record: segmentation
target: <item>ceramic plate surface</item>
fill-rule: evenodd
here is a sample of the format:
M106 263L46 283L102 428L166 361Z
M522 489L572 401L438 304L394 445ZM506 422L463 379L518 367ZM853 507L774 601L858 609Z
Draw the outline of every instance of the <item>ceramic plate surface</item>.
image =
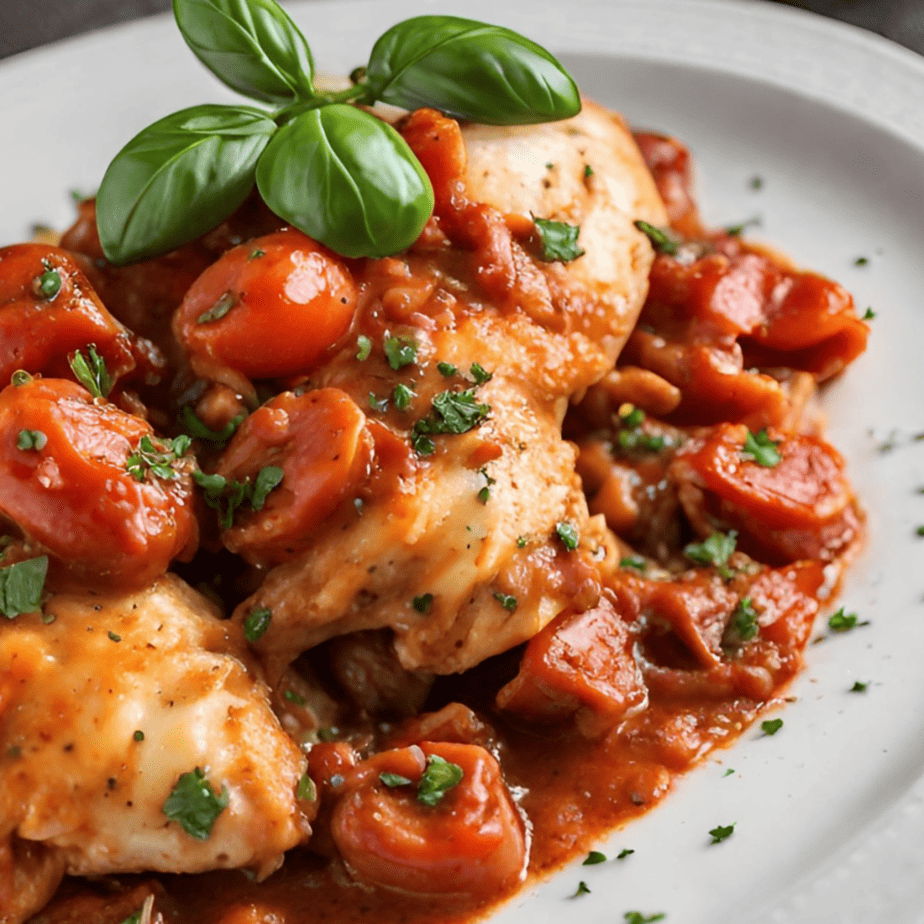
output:
M844 452L868 517L869 545L845 585L841 602L870 624L809 647L806 673L790 688L795 701L779 712L785 727L771 739L753 729L679 782L674 793L648 816L615 834L604 850L635 849L629 859L586 868L570 867L496 913L496 924L619 924L627 911L664 912L667 924L825 924L924 923L924 542L914 531L924 520L924 440L924 421L924 59L875 37L792 9L741 0L611 0L605 2L466 0L457 13L514 27L559 53L588 95L623 112L633 125L674 133L691 146L698 162L701 209L709 224L736 223L760 215L753 237L777 245L804 266L821 271L851 288L861 309L876 310L870 349L826 395L831 440ZM93 191L113 153L142 126L182 106L234 98L195 62L169 18L155 18L22 55L0 65L0 117L4 125L0 161L0 245L25 238L36 221L64 228L74 216L68 190ZM329 0L288 6L305 31L321 69L342 73L363 62L375 38L395 21L423 12L447 12L447 4L409 0ZM708 829L735 821L735 834L721 845L709 846ZM579 880L586 881L591 893L571 899ZM847 692L856 680L870 684L864 694Z

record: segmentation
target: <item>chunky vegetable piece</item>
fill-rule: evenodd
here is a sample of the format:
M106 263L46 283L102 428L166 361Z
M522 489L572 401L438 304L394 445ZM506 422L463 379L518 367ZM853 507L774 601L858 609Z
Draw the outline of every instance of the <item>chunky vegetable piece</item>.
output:
M816 437L777 434L779 462L769 467L742 456L741 449L749 432L743 427L725 423L681 447L668 475L678 486L679 498L689 519L700 534L733 529L740 533L739 546L761 560L777 564L808 558L829 560L842 553L859 535L860 521L841 456L829 444Z
M105 308L88 280L71 255L62 249L41 244L19 244L0 249L0 387L8 385L15 370L64 378L73 377L67 358L78 350L85 350L91 343L103 359L114 381L136 369L135 339ZM148 345L148 359L153 356Z
M173 558L190 555L195 548L198 531L191 504L192 488L187 461L177 460L171 480L149 476L140 481L128 470L128 462L144 438L155 438L148 423L105 402L95 402L83 388L71 382L54 379L37 379L7 387L0 395L0 510L30 539L38 543L55 558L54 572L103 586L140 587L164 572ZM22 431L41 432L45 438L42 448L19 448Z
M357 288L346 266L328 250L300 232L290 229L257 238L228 251L194 282L173 320L174 332L187 351L194 370L204 378L222 380L230 369L232 386L237 382L232 373L253 380L309 373L349 327L356 306Z
M359 764L347 779L334 812L331 833L351 873L359 880L392 890L448 897L486 897L501 894L523 878L527 856L523 822L513 804L495 759L480 746L465 744L425 742L418 746L379 753ZM462 778L431 805L421 795L421 780L430 772L436 758L462 769ZM411 785L393 785L397 781L384 773L407 779Z
M229 481L255 480L270 465L282 471L279 483L252 514L244 512L222 536L226 547L256 562L278 562L293 558L301 549L317 539L317 532L324 521L348 496L355 495L368 476L372 445L364 414L346 394L336 389L322 389L300 395L284 392L250 415L241 425L219 461L217 473Z

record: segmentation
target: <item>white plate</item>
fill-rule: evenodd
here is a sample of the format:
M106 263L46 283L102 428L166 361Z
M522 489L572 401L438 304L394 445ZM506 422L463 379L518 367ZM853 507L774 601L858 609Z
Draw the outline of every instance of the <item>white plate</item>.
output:
M516 28L560 53L588 94L623 111L634 124L670 131L691 144L699 165L701 201L705 217L716 224L763 216L759 236L851 287L862 311L869 304L878 312L869 351L828 394L832 440L845 451L869 517L869 548L847 582L842 601L872 624L809 648L807 671L791 690L799 700L781 712L786 726L772 739L752 731L683 780L662 806L615 836L607 849L634 848L628 860L565 871L498 913L497 924L621 922L628 910L667 913L667 924L924 922L924 571L924 542L914 531L924 520L924 443L910 439L924 424L924 59L870 35L784 7L728 0L619 0L583 3L540 0L466 0L458 12ZM156 18L24 55L0 65L2 121L0 243L19 240L36 220L62 226L71 220L68 189L93 190L112 154L141 126L183 105L232 98L195 62L169 19ZM323 69L343 72L362 62L374 39L392 23L415 13L445 11L445 5L423 0L345 0L291 5ZM737 821L733 837L709 847L709 828ZM899 446L889 454L876 450L894 429ZM871 682L865 694L846 692L855 680ZM585 880L592 893L571 899L579 880ZM756 174L765 181L757 192L748 183Z

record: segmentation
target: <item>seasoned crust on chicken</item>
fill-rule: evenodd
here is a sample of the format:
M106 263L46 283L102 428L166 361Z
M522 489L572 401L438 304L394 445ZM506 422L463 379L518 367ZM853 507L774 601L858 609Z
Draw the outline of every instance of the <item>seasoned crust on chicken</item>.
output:
M493 373L472 392L491 411L471 430L435 438L433 454L413 454L398 476L378 480L359 517L351 507L339 511L297 555L272 569L260 589L237 610L237 620L259 607L272 610L272 627L256 644L273 679L300 653L335 635L389 627L404 668L441 673L458 672L532 637L570 603L593 605L599 588L594 560L605 544L601 522L590 518L575 470L575 448L560 437L566 405L608 371L642 307L653 250L633 221L664 222L663 205L623 123L590 103L579 117L560 124L512 129L465 126L426 109L408 116L400 128L433 180L437 208L430 229L410 254L368 264L361 275L360 324L377 325L380 335L405 336L416 344L411 408L388 421L398 438L412 440L410 429L443 390L469 388L472 380L450 382L440 365L468 371L474 362ZM352 344L311 375L311 388L337 388L368 410L370 393L389 393L397 376L375 357L359 366ZM531 215L580 225L584 255L565 263L544 261L537 249ZM565 549L556 532L561 522L573 527L582 542L576 551ZM374 467L383 454L376 439Z
M265 877L282 862L283 852L310 835L306 808L294 795L305 762L270 710L265 687L248 671L246 647L236 627L217 618L210 604L177 578L167 575L137 594L56 595L45 605L44 614L25 614L0 625L0 844L11 844L33 866L55 869L46 881L52 890L62 872L90 875L140 871L195 872L217 868L249 867ZM227 791L228 803L205 840L196 839L164 814L163 806L181 775L200 767L216 792ZM0 907L9 907L20 886L16 862L4 864L0 852ZM14 922L47 901L48 891L18 909Z

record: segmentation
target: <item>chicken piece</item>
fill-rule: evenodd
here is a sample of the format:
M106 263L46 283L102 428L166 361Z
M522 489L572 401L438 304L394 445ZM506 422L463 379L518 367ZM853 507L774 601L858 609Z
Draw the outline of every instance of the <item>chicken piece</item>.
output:
M237 627L216 617L209 603L177 578L167 575L137 594L59 595L51 598L41 613L26 614L0 624L0 841L20 853L31 843L33 866L40 849L59 874L92 875L139 871L196 872L218 868L250 867L262 878L282 863L283 852L309 837L309 806L294 795L306 762L269 709L265 687L248 672L246 649ZM45 904L48 889L26 905L13 905L18 879L17 869L0 861L0 908L17 907L16 917L1 920L18 922Z
M636 218L663 224L663 205L628 133L617 119L589 103L583 114L570 122L521 129L465 127L431 110L419 110L399 127L433 182L437 208L428 230L408 255L366 263L356 269L360 286L355 330L369 339L370 350L360 363L353 341L310 376L312 389L339 389L365 410L374 447L368 482L358 487L361 516L347 496L321 529L312 523L299 540L300 554L270 570L264 585L238 609L237 620L258 607L272 610L272 626L256 644L273 679L303 651L339 634L389 627L403 668L443 674L460 671L531 638L567 606L594 606L600 588L594 558L602 544L603 522L590 518L575 470L575 447L560 437L567 403L607 373L641 309L653 254L648 239L632 226ZM581 225L582 256L564 263L543 260L531 215ZM439 418L441 403L468 402L451 426ZM246 513L243 527L251 536L261 535L260 514ZM375 398L392 395L397 383L406 389L402 406ZM410 344L407 358L384 355L400 343ZM266 459L255 457L254 466L272 463L268 439ZM243 553L261 562L259 547Z

